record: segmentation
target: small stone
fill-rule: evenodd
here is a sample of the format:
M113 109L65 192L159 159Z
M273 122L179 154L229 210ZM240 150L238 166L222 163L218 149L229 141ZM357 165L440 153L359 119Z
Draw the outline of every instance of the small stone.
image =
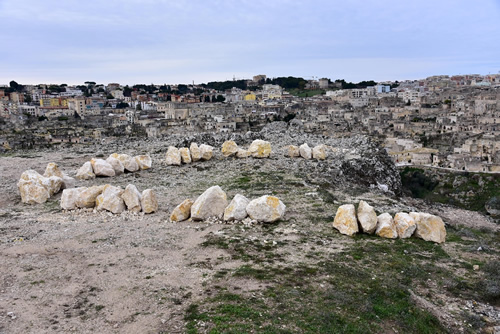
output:
M240 221L246 218L248 214L247 215L246 207L251 201L244 196L237 193L230 203L225 209L224 214L224 220L227 221L237 220Z
M190 164L192 161L191 154L189 148L181 148L180 147L179 152L181 156L181 159L182 163L186 164Z
M180 204L176 207L174 209L171 214L170 219L172 222L178 222L183 221L189 218L191 213L191 208L194 202L190 199L186 199Z
M417 226L415 232L415 236L424 240L439 243L445 242L446 235L446 231L444 223L440 217L426 213L418 212L411 212L410 215L415 221Z
M364 233L373 234L377 226L377 216L375 211L373 207L366 202L362 200L359 203L357 213L357 217L361 227L361 229Z
M128 210L132 212L138 213L140 212L142 208L141 203L141 194L138 190L136 186L132 184L128 184L121 196L122 200L123 199Z
M300 156L303 158L308 160L312 158L312 151L310 147L309 147L307 143L303 143L305 144L300 145L299 150Z
M353 204L346 204L339 207L334 218L333 227L337 229L341 233L346 235L351 236L358 232L359 230L357 221L355 208Z
M247 150L240 148L238 148L238 150L236 154L236 157L239 158L247 158L252 155L251 154L248 150Z
M415 221L410 215L406 213L401 212L396 214L394 218L394 222L399 238L410 238L413 234L416 229L416 225Z
M106 161L107 162L111 165L115 172L115 175L119 175L123 174L125 170L123 165L121 161L111 156L107 158Z
M230 140L228 141L226 141L223 143L221 151L224 157L229 157L235 155L238 151L238 146L234 141Z
M121 195L123 192L122 188L109 185L106 185L103 192L96 198L96 206L97 210L106 210L111 212L115 214L119 214L126 210L126 207Z
M326 152L327 148L326 145L323 144L315 146L312 150L312 155L313 159L321 160L325 160L326 158Z
M298 146L292 145L288 145L286 148L286 155L291 158L300 157L300 151Z
M112 165L106 161L102 159L91 159L91 162L93 170L96 176L102 176L111 177L116 175L114 169Z
M142 209L144 213L149 214L157 211L158 209L158 202L156 194L152 189L147 189L142 192L141 203Z
M64 189L61 196L60 205L62 209L67 210L74 210L78 208L77 203L78 200L82 191L83 191L88 188L82 187L78 188L76 188Z
M201 160L205 160L206 161L210 160L213 156L213 147L209 145L203 144L199 147L201 158Z
M191 218L194 220L203 220L209 217L222 217L222 216L227 205L227 197L225 192L218 186L213 186L208 189L201 195L196 199L191 208Z
M172 146L169 146L166 155L166 164L169 165L173 165L180 166L181 164L181 156L179 151L176 147Z
M268 158L272 152L272 150L270 142L258 139L255 139L251 144L248 150L252 156L252 157L257 158Z
M152 166L152 160L150 156L148 155L139 155L134 157L138 165L140 170L146 170L151 168Z
M377 224L377 228L375 232L378 236L385 238L394 239L398 237L398 234L392 216L388 213L383 213L377 217L378 222Z
M80 180L85 180L94 179L96 176L93 171L93 169L92 165L90 161L86 161L82 166L77 172L76 176L75 177Z
M246 208L249 217L260 222L274 222L280 219L285 215L286 207L283 202L276 197L272 196L265 195L260 197L249 202Z
M197 144L198 143L192 143L190 144L190 148L191 158L193 162L199 161L201 158L201 153L199 148Z

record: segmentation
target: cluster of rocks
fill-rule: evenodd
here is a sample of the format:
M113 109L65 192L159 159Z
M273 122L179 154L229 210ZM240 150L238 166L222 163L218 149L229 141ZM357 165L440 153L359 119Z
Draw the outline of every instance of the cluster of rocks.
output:
M328 147L326 145L322 144L315 146L312 148L306 143L299 146L292 145L285 146L285 156L293 158L297 157L301 157L307 160L313 159L320 160L325 160L327 156L327 151Z
M224 157L234 156L238 158L245 158L249 157L260 158L268 158L272 152L271 143L260 139L255 139L250 145L247 149L239 148L235 141L231 140L225 141L222 146L221 151Z
M409 238L413 235L424 240L439 243L444 243L446 236L446 231L444 223L440 217L423 212L397 213L394 218L388 212L377 216L373 207L364 201L360 201L356 212L354 204L348 204L340 206L337 210L333 225L340 233L351 236L360 231L370 234L374 233L380 237L393 239L398 238Z
M111 177L123 174L125 171L130 172L134 172L151 168L152 164L151 156L147 155L140 155L132 157L132 156L125 154L112 153L106 160L102 159L94 158L84 163L82 167L77 171L76 178L83 180L93 179L97 176Z
M194 201L187 199L177 206L172 212L170 218L171 222L178 222L186 220L190 218L193 220L206 220L213 217L222 218L226 221L242 221L248 217L259 222L273 222L282 218L285 214L286 206L277 197L265 195L253 200L249 200L243 195L237 194L228 205L226 193L218 186L213 186L207 190Z
M62 189L69 188L74 186L74 179L62 172L55 163L49 163L43 175L40 174L34 170L26 170L21 176L17 184L21 197L23 203L32 204L38 203L39 204L46 202L50 197L57 193Z
M213 147L209 145L203 144L199 146L195 142L191 143L189 148L183 147L179 149L174 146L169 146L166 155L166 159L165 161L167 165L175 165L188 164L202 160L203 161L207 161L213 158Z
M124 189L107 184L98 186L71 188L63 190L60 205L63 210L74 210L80 208L94 208L97 210L106 210L115 214L119 214L127 210L136 213L142 212L147 213L152 213L158 210L158 203L156 193L151 189L146 189L141 194L135 185L130 184Z

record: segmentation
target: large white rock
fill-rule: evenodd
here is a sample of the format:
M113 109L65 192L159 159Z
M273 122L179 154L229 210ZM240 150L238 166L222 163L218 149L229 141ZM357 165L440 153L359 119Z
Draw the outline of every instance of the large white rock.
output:
M75 204L78 208L92 208L96 206L96 199L104 190L106 186L105 185L101 185L99 186L94 186L86 188L80 188L81 190L79 193L78 197Z
M255 139L251 144L248 150L252 156L252 157L257 158L268 158L272 152L272 150L270 142L258 139Z
M392 216L388 213L383 213L377 217L378 222L377 224L376 235L381 236L379 237L394 239L398 237L398 235L395 224L394 224Z
M194 202L190 199L186 199L180 204L176 207L174 209L171 214L170 219L172 222L178 222L183 221L189 218L191 213L191 208Z
M206 190L203 194L199 196L193 204L191 208L191 218L194 220L202 220L206 219L210 217L222 217L222 216L227 205L227 197L225 192L218 186L213 186Z
M158 209L158 202L156 194L152 189L147 189L142 192L141 201L142 211L147 214L149 214L157 211Z
M446 231L444 223L440 217L426 213L418 212L420 213L412 212L411 211L410 215L415 221L417 226L414 235L424 240L439 243L445 242L446 236Z
M414 219L408 214L403 212L402 212L395 214L394 220L394 224L395 224L399 239L400 238L408 238L412 236L416 228L416 224Z
M189 148L181 148L180 147L179 152L181 156L181 159L182 163L186 164L190 164L192 161L191 154Z
M131 184L128 184L121 196L124 201L126 206L129 211L137 213L141 211L142 208L141 203L141 198L142 196L135 185Z
M115 172L115 175L120 175L124 173L124 167L121 161L111 156L110 156L106 159L106 163L107 162L111 165Z
M276 197L272 196L265 195L260 197L249 202L246 208L247 213L251 218L260 222L273 222L283 218L286 210L286 207L283 202Z
M198 143L192 143L190 144L190 148L191 158L193 162L199 161L201 158L201 153L199 148L197 144Z
M41 175L37 172L33 170L28 170L23 173L19 181L17 184L21 197L23 203L32 204L38 203L38 204L46 202L51 195L50 193L50 189L47 184L46 178Z
M361 227L361 230L366 233L371 234L375 232L377 225L377 216L375 211L373 207L366 202L362 200L359 203L357 213L357 217Z
M96 206L97 210L106 210L111 212L115 214L118 214L126 210L126 207L121 195L123 193L123 189L119 187L111 186L113 185L106 185L104 190L96 199Z
M77 172L76 176L75 176L77 179L84 180L94 179L96 176L94 172L93 173L93 168L91 162L87 160Z
M353 204L346 204L339 207L334 218L333 227L337 229L341 233L349 236L353 235L359 231L355 207Z
M169 146L166 155L166 164L169 165L177 165L177 166L181 165L181 155L179 151L176 147L172 146Z
M131 155L114 153L110 155L110 156L117 159L121 161L124 167L125 171L131 172L135 172L139 170L140 169L139 165L134 157L130 156Z
M228 206L224 209L224 220L227 221L237 220L240 221L247 217L247 213L246 208L250 201L249 199L242 195L236 194Z
M49 195L50 197L59 192L62 188L63 183L63 179L59 177L55 176L51 176L47 178L43 177L42 178L42 185L49 191Z
M227 157L235 155L238 151L238 146L234 141L230 140L229 141L225 141L222 146L221 151L224 157Z
M288 145L286 148L286 156L293 158L301 156L300 155L300 151L298 146L292 145Z
M299 150L300 156L308 160L312 158L312 151L310 147L309 147L307 143L303 143L305 144L300 145Z
M313 159L321 160L325 160L326 159L326 155L327 149L326 145L323 144L315 146L312 150L312 155Z
M199 147L201 159L206 161L210 160L213 156L213 147L209 145L203 144Z
M151 168L152 166L152 160L150 156L148 155L139 155L134 157L138 165L140 170L146 170Z
M96 176L102 176L111 177L116 175L114 169L112 165L106 161L102 159L91 159L91 162L93 170Z
M81 188L75 188L65 189L63 190L61 198L60 203L61 208L65 210L73 210L77 208L78 208L77 202L82 191L83 191L87 188L84 187L79 187Z

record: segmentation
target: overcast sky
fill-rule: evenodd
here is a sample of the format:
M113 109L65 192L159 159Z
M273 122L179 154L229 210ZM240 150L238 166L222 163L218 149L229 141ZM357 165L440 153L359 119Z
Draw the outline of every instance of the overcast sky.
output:
M283 76L342 78L348 81L417 79L439 74L500 73L500 0L422 0L418 1L368 0L122 0L0 0L0 85L13 80L23 84L54 83L80 84L87 80L102 83L118 82L122 84L151 83L197 83L250 77L264 73L269 77Z

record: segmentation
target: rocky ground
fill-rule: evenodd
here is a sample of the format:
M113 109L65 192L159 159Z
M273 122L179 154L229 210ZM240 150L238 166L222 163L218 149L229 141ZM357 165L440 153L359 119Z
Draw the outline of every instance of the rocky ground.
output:
M261 132L232 137L240 146L248 146L253 139L259 138L271 141L274 153L268 160L223 158L219 150L227 136L202 135L167 138L163 140L108 140L97 146L75 146L48 150L11 152L0 157L0 258L0 333L221 333L370 332L393 333L480 332L493 333L500 330L500 264L498 260L500 233L499 225L483 214L401 196L401 183L395 168L381 149L364 137L337 139L311 136L286 128L285 124L273 123ZM34 169L42 174L48 162L54 162L71 177L81 165L93 157L105 157L114 152L131 154L149 154L153 159L153 168L135 173L77 182L78 187L109 183L123 188L131 183L141 190L152 187L158 195L160 211L150 215L126 213L118 215L90 210L62 211L59 206L60 193L39 206L22 204L16 184L23 170ZM387 240L367 235L347 237L336 232L331 225L338 205L357 202L362 199L373 205L378 212L424 211L441 216L447 225L447 243L439 245L416 239ZM230 200L237 192L251 198L272 193L287 205L285 220L271 224L260 224L250 221L227 224L215 219L204 222L170 223L168 218L174 207L187 198L194 199L212 185L220 185ZM214 145L217 153L212 160L180 166L166 166L163 162L168 145L187 146L192 141ZM305 142L312 146L325 143L333 148L324 162L284 157L282 147L288 144L300 145Z

